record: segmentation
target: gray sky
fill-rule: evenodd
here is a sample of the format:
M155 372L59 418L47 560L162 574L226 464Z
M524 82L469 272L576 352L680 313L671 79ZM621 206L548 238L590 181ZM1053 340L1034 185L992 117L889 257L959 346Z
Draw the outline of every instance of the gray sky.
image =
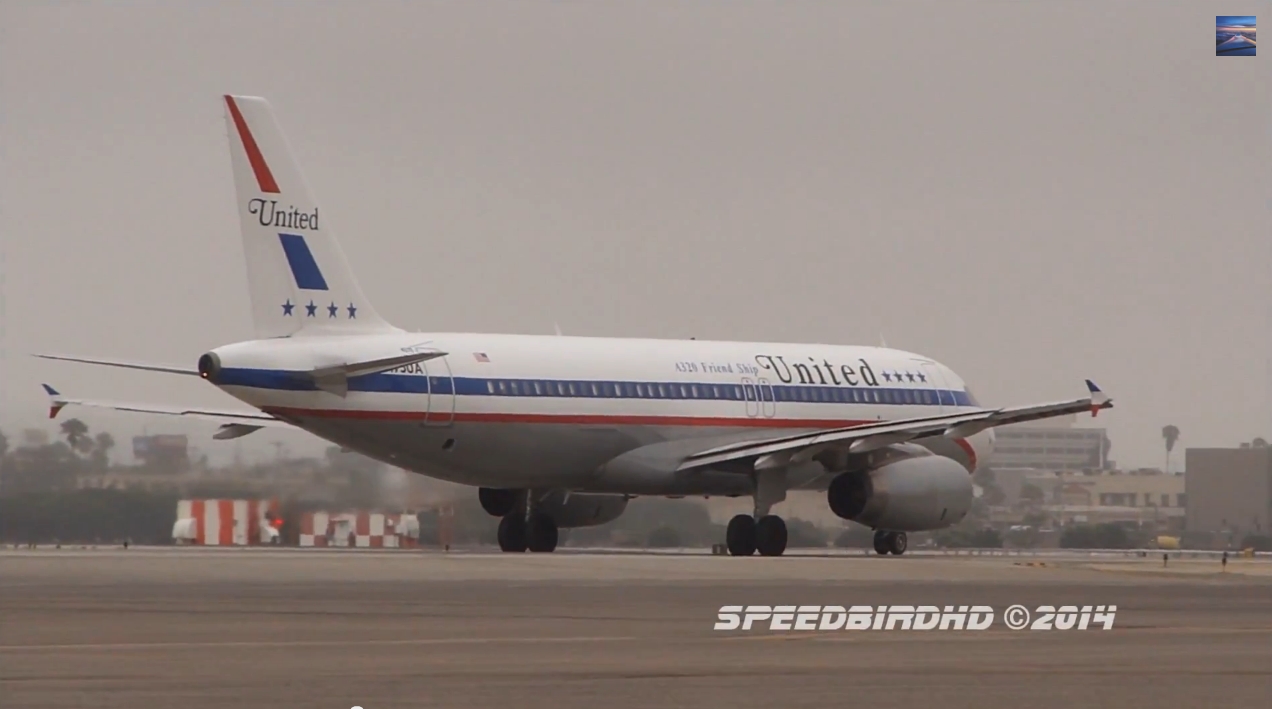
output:
M551 334L555 320L569 334L797 341L890 345L926 353L962 373L985 403L1018 404L1081 395L1083 378L1092 377L1116 398L1118 409L1104 414L1119 464L1161 465L1163 424L1179 425L1182 445L1228 445L1272 432L1272 285L1269 56L1216 58L1212 50L1213 2L543 2L8 2L0 4L0 207L5 307L0 423L10 430L37 423L46 411L40 380L79 396L224 406L234 401L197 381L31 360L23 352L52 351L191 363L209 347L250 337L251 329L221 101L227 91L268 97L366 292L386 318L406 328ZM76 416L121 434L185 430L208 452L234 446L209 440L214 426L81 409ZM1218 11L1256 14L1262 3L1233 0ZM288 440L300 450L308 437L269 438L262 432L242 445Z

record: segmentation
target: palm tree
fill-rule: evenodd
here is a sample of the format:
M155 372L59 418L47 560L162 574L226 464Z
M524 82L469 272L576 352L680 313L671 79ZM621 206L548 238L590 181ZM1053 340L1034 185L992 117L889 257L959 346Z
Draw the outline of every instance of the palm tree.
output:
M92 449L92 457L95 467L100 471L105 472L109 467L109 451L114 447L115 443L112 435L107 432L100 432L95 437Z
M1162 436L1165 442L1166 452L1166 467L1165 472L1169 473L1170 457L1171 452L1180 435L1180 431L1178 427L1174 425L1167 425L1162 428Z

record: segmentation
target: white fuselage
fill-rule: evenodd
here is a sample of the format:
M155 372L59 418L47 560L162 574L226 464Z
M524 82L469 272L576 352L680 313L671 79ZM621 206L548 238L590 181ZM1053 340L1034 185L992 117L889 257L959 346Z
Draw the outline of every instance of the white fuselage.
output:
M746 476L698 474L671 482L652 480L631 490L614 489L600 472L605 463L624 453L654 443L713 438L751 438L918 417L979 408L962 379L945 366L920 355L884 348L825 345L438 333L399 333L361 336L280 338L239 343L215 349L222 371L214 383L233 396L330 441L407 470L467 485L649 494L749 494L751 482ZM394 352L432 351L448 355L390 372L351 378L346 397L319 390L297 373ZM992 433L987 431L965 439L932 438L923 445L974 470L992 449ZM816 472L795 472L790 488L822 489L829 480Z

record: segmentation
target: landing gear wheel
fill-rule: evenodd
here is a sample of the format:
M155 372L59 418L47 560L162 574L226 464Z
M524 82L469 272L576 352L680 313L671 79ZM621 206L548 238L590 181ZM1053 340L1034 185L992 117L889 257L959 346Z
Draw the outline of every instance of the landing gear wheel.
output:
M873 540L873 547L876 553L880 555L887 555L890 550L890 533L883 531L876 531Z
M755 526L755 545L759 553L764 556L781 556L786 548L788 537L786 525L780 517L775 515L766 515L758 520Z
M726 545L731 555L736 556L749 556L754 554L756 550L756 523L752 515L743 515L734 516L727 525L726 534Z
M902 532L894 532L876 531L873 542L874 548L877 554L882 555L892 554L895 555L900 555L904 554L908 547L908 541L906 533Z
M558 527L552 518L547 515L535 513L531 517L527 529L526 539L529 552L551 552L555 550L559 537Z
M514 513L505 516L501 519L498 529L498 540L501 551L506 552L524 552L527 548L527 529L525 521L519 514Z

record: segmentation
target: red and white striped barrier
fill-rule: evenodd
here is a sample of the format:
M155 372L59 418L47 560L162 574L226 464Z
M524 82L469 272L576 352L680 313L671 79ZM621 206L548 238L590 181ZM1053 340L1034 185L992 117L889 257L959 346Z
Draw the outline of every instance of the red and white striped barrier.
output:
M419 533L418 519L413 515L376 513L363 511L341 513L321 512L304 513L301 518L299 544L303 547L342 547L387 548L416 547Z
M216 499L187 499L177 502L177 519L173 532L174 542L187 544L221 546L270 544L277 538L277 531L272 520L280 520L278 500Z

